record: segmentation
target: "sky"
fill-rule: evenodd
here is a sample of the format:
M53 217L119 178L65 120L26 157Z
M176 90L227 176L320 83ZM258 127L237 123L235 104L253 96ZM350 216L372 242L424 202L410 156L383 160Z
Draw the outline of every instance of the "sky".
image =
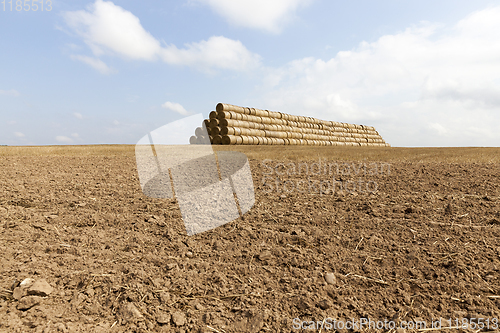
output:
M201 113L206 118L219 102L308 116L329 120L374 126L386 141L395 147L500 146L500 1L426 0L416 1L394 0L240 0L187 0L43 1L43 12L40 1L26 0L23 7L0 1L0 145L110 144L135 144L150 131L187 116Z

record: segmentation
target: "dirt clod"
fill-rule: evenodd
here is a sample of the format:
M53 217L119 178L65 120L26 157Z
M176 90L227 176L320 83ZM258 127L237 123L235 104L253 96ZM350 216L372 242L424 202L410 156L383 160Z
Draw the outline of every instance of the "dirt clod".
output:
M54 288L44 279L39 279L41 280L36 280L27 290L27 294L30 295L40 296L44 297L48 296L53 292Z
M19 301L17 305L17 309L20 310L27 310L31 308L36 305L38 305L41 301L42 303L43 298L39 296L23 296Z
M180 312L176 312L172 313L172 321L174 325L178 327L183 326L186 324L186 317L184 313Z

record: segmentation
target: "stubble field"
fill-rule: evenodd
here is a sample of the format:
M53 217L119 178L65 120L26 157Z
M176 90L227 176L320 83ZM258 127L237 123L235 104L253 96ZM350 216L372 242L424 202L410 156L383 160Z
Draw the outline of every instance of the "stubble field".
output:
M327 326L335 320L338 325L367 318L373 321L401 323L426 323L426 331L421 325L406 330L428 332L432 322L441 319L441 331L466 323L463 328L450 331L479 331L478 318L482 318L483 331L496 331L500 324L500 148L350 148L273 146L261 147L213 147L220 150L237 150L246 154L250 161L256 200L254 207L241 218L213 230L187 237L176 200L155 199L144 196L139 185L133 146L67 146L63 147L0 147L0 332L334 332ZM37 288L18 285L28 277L38 283ZM366 326L356 331L380 331ZM381 331L397 331L397 327L384 327Z

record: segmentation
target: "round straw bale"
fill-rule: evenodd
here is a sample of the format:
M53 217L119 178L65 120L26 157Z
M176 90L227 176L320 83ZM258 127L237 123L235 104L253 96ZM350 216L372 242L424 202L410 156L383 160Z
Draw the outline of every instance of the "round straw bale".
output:
M208 144L209 139L208 138L207 136L201 135L202 136L197 136L197 143L200 144Z
M215 127L211 128L211 134L212 136L219 135L224 135L221 132L221 128L217 126L218 127Z
M197 144L197 137L195 136L191 136L189 140L190 144Z
M222 143L222 137L219 135L214 135L213 138L213 144L214 144L218 145Z
M231 106L230 104L218 103L216 106L216 110L218 111L229 110L230 106Z
M213 119L217 118L217 112L215 111L211 111L209 114L209 119Z
M199 127L198 126L195 130L195 135L198 136L204 135L205 131L203 128Z
M207 130L210 126L210 119L204 119L204 121L202 123L202 128L204 125L206 129L207 127Z
M219 124L219 120L215 118L211 118L213 119L210 119L210 127L213 127L211 128L218 126Z
M265 117L261 117L261 122L265 124L272 124L273 120L273 118Z
M229 104L222 103L218 103L216 106L216 110L219 111L233 111L241 113L244 113L246 108L238 106Z
M267 111L259 109L255 109L255 116L257 117L261 117L266 116L267 118L268 113L267 115Z

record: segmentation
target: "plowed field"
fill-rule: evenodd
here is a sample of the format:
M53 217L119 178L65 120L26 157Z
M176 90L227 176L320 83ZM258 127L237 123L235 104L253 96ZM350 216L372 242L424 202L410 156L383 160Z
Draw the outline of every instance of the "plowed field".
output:
M427 329L441 317L441 330L466 323L462 331L478 331L481 327L476 318L482 318L483 331L493 331L500 323L500 148L416 148L238 147L250 160L256 199L254 207L241 218L215 229L192 236L187 236L176 200L147 198L141 191L136 168L133 146L89 146L85 147L0 147L0 332L255 332L334 332L333 326L366 319L397 324L379 329L365 326L353 331L396 331L401 323L425 323ZM33 306L14 292L25 278L47 281L54 290L47 296L32 296ZM423 328L409 327L408 332Z

